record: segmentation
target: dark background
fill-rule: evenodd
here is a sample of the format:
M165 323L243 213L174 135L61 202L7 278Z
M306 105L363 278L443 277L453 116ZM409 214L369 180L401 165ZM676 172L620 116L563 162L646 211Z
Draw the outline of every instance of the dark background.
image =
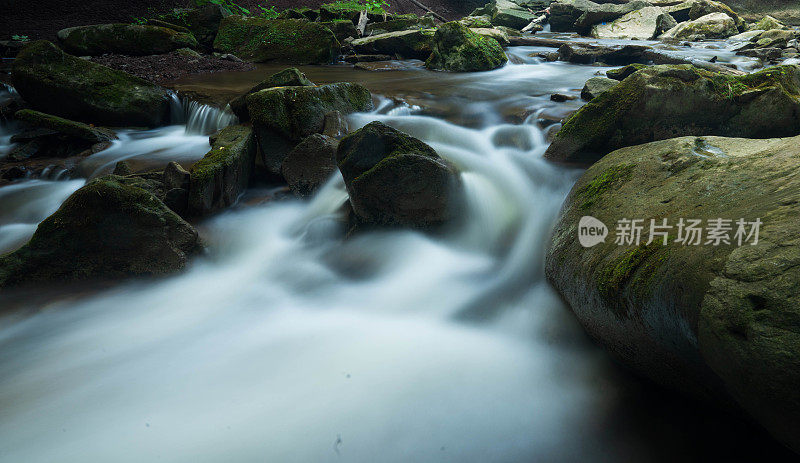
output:
M57 31L63 28L84 25L115 22L130 22L135 17L148 17L179 7L195 6L192 0L150 0L146 1L112 0L59 1L55 0L0 0L0 39L6 39L13 35L26 35L32 40L41 38L54 39ZM469 13L477 7L485 4L489 0L419 0L424 4L448 19L459 18ZM329 3L333 0L238 0L240 5L250 8L256 5L275 6L278 11L291 7L306 6L315 8L324 3ZM394 12L423 14L425 12L408 0L389 0Z

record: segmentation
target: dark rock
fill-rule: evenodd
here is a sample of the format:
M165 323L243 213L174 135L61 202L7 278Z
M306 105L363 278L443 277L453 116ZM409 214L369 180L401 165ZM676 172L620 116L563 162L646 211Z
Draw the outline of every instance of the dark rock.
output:
M115 164L115 167L112 174L118 176L127 176L133 174L132 168L131 168L129 163L125 161L120 161Z
M388 61L393 59L393 57L389 55L384 55L380 54L376 55L366 55L355 54L351 55L344 56L344 61L350 63L354 64L360 62L373 62Z
M161 20L157 19L150 19L146 21L146 25L159 27L171 29L177 32L184 33L190 35L194 35L188 28Z
M338 166L344 178L354 213L361 223L376 225L393 225L417 227L428 227L442 224L452 219L459 184L458 173L431 148L421 141L378 122L373 122L343 139L340 143L337 153Z
M269 88L293 86L314 86L315 84L308 79L303 73L296 68L288 68L275 74L253 87L246 93L230 101L229 105L236 116L243 122L250 120L249 112L247 110L247 103L246 99L247 95Z
M193 35L162 27L133 24L100 24L102 25L81 26L64 29L58 32L58 38L65 51L74 55L83 56L96 56L111 53L130 55L147 55L162 54L182 48L195 48L199 45Z
M70 120L33 110L25 109L18 111L15 115L16 119L23 122L29 126L48 130L68 138L85 141L91 144L110 141L117 138L115 133L111 130L93 127L83 123Z
M430 69L460 72L486 71L502 67L508 60L502 48L497 41L483 36L472 31L458 22L452 22L441 25L436 31L433 42L431 55L426 62L426 66Z
M178 189L183 189L188 190L190 183L190 173L179 164L173 161L168 163L163 172L163 177L162 181L164 185L165 190ZM219 135L226 135L223 130ZM217 143L216 139L212 144L212 145Z
M623 80L637 71L647 67L647 64L642 64L634 63L617 69L613 69L606 72L607 77L619 81Z
M60 282L101 278L105 279L166 274L183 269L187 264L190 255L198 251L200 247L198 232L149 192L135 185L135 181L116 176L107 176L93 180L70 196L55 213L42 222L29 242L17 251L0 257L0 287L49 282Z
M325 114L324 119L322 134L336 139L340 139L349 133L349 125L344 115L338 111L332 111Z
M592 163L615 149L678 136L693 135L711 135L765 138L797 135L800 124L800 66L780 66L744 76L734 76L710 72L687 65L659 65L640 70L590 102L568 119L544 155L547 159L565 162Z
M371 95L367 89L359 84L345 83L338 83L317 87L281 87L262 90L247 96L247 106L256 131L263 156L262 160L268 171L279 175L282 162L288 151L304 138L312 134L322 132L326 113L338 111L344 114L371 110L373 106Z
M336 20L338 21L324 22L317 23L320 25L329 29L336 36L337 40L341 43L345 41L345 39L352 38L354 39L359 37L360 35L353 22L346 20Z
M435 32L432 28L423 30L416 30L392 32L370 36L354 40L350 44L357 54L385 55L398 56L408 59L416 59L425 60L430 56L432 49L432 42Z
M149 82L122 72L66 54L48 41L36 41L27 47L19 54L12 67L12 75L16 89L31 107L52 114L89 123L110 126L157 126L168 120L169 104L166 90Z
M550 99L551 101L558 102L563 102L577 99L577 97L575 96L558 93L554 93L556 94L551 94Z
M233 205L247 186L255 165L256 153L256 141L252 128L240 125L226 127L216 136L211 149L203 158L192 166L189 180L188 213L193 216L201 216L209 214ZM175 183L171 181L170 186L174 187Z
M210 4L201 8L187 9L177 9L171 14L166 17L171 22L185 27L190 30L199 43L207 50L212 50L215 39L223 17L229 14L218 5Z
M319 24L300 20L274 20L234 15L223 18L213 47L221 53L231 53L245 60L256 62L280 61L301 64L328 64L334 61L338 55L340 46L334 34L327 28Z
M336 161L336 153L339 142L335 139L325 135L313 134L303 140L293 149L287 155L283 161L281 171L291 190L298 196L308 196L312 194L330 178L337 168Z

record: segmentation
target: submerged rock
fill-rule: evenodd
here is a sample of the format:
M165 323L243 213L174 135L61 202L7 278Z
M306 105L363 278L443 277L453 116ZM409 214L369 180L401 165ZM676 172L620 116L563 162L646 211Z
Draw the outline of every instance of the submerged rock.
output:
M800 133L800 67L792 65L775 67L748 75L734 76L710 72L687 65L660 65L651 66L636 72L616 86L588 103L566 121L545 154L548 159L565 162L592 163L606 154L619 148L683 135L713 135L761 138L792 136Z
M304 139L288 153L282 163L281 172L292 191L299 196L309 196L318 190L332 175L337 170L336 153L339 142L334 138L319 134L312 134Z
M65 50L73 55L84 56L96 56L111 53L129 55L143 55L164 54L182 48L195 48L199 45L193 35L177 31L169 28L149 25L129 24L102 24L87 26L71 27L58 32L58 39Z
M658 38L665 39L674 39L696 41L708 39L715 39L726 38L737 34L738 32L734 22L728 15L721 13L712 13L694 20L681 23L668 30Z
M425 60L430 56L432 49L432 42L435 32L432 28L422 30L413 30L393 32L375 35L354 40L350 44L355 51L360 54L371 54L375 55L379 54L397 56L408 59L418 59Z
M797 218L800 214L800 179L797 175L799 137L763 140L683 137L624 148L611 153L588 169L576 184L562 208L546 257L546 276L568 303L586 330L627 366L663 384L722 404L733 400L782 442L800 451L800 312L800 236L797 232ZM605 241L587 249L577 241L579 222L584 215L594 217L612 229ZM642 220L642 242L616 244L614 224L624 218ZM695 244L685 228L679 230L679 223L699 219L700 244ZM715 245L707 229L719 218L725 220L721 235L729 237ZM660 227L665 219L671 228L657 230L665 233L647 245L651 219ZM757 219L762 222L758 239L741 235L739 218L749 223L741 225L746 236Z
M51 283L92 279L110 279L134 276L162 275L180 270L185 267L190 256L201 248L196 230L168 208L150 192L136 185L136 181L112 175L93 180L70 196L55 213L40 223L31 240L19 250L0 257L0 287L39 283Z
M660 8L656 7L646 7L626 14L610 23L599 24L592 27L590 36L603 39L633 39L648 40L653 39L677 25L676 21L670 15Z
M232 110L239 120L244 122L250 119L249 113L247 107L246 96L264 89L277 87L296 86L314 86L315 84L308 79L304 74L296 68L289 68L272 75L267 79L251 88L247 93L231 100L229 104Z
M30 106L47 113L94 124L110 126L158 126L169 119L169 99L165 89L135 76L66 54L50 42L42 40L34 42L21 51L12 67L12 76L16 89Z
M301 20L278 20L233 15L223 18L213 46L219 52L233 54L245 60L256 62L280 61L301 64L329 64L335 60L339 52L340 44L331 30L319 24Z
M354 214L360 223L375 225L394 225L416 227L428 227L443 224L452 218L458 190L459 180L457 171L430 147L419 140L378 122L373 122L340 141L337 153L337 162L346 184Z
M247 107L257 133L262 154L262 161L270 173L279 174L283 160L290 149L307 136L323 131L326 114L332 111L338 111L343 114L372 110L373 105L370 92L362 85L350 83L337 83L316 87L280 87L262 90L247 96Z
M458 22L452 22L441 25L437 30L433 42L432 53L426 62L426 67L431 69L458 72L486 71L501 67L509 60L502 48L495 39L485 37L472 31Z
M255 136L251 127L236 125L224 129L214 136L211 150L199 161L193 165L190 171L188 198L188 213L193 216L203 216L228 207L234 204L247 187L255 165L257 148Z

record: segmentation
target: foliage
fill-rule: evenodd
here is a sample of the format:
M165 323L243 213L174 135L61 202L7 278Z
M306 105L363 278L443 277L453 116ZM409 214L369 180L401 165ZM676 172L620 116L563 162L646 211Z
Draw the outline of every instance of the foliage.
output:
M274 6L265 7L261 5L257 5L260 11L256 12L256 16L263 17L269 19L274 19L278 17L279 13Z
M28 36L26 35L12 35L12 40L17 41L23 42L27 42L30 40Z
M233 0L194 0L195 5L199 7L205 6L210 4L217 5L226 10L231 14L238 14L246 16L250 16L251 14L250 10L238 4Z
M322 6L333 10L354 11L360 11L365 10L371 13L381 14L385 14L387 9L390 5L387 0L339 0L333 3L322 5Z

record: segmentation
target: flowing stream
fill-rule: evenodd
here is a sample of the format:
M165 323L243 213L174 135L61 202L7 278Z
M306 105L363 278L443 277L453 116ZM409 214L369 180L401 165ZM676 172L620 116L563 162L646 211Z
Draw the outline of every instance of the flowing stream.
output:
M692 461L711 455L747 456L746 447L759 439L726 417L663 393L620 372L584 335L543 276L543 255L549 231L562 202L580 172L545 163L546 127L580 102L552 103L548 96L555 91L576 95L585 80L604 68L543 62L528 56L533 49L510 49L516 63L486 74L445 75L411 68L391 73L372 73L337 67L303 69L317 83L339 80L362 81L379 97L376 111L350 117L353 128L378 119L420 138L461 168L468 200L463 223L438 237L410 231L371 232L343 242L339 211L348 197L338 174L310 201L289 200L242 207L216 216L202 225L210 251L183 274L157 281L131 282L109 289L55 299L0 318L0 462L337 462L517 462ZM111 148L84 161L87 177L110 171L118 160L135 159L152 166L174 159L191 162L206 153L208 125L196 131L177 125L145 132L124 132ZM0 248L13 249L82 182L29 180L1 188L0 211ZM244 89L272 69L263 66L258 72L204 76L225 89ZM706 426L718 426L720 438L703 426L703 441L698 440L695 412ZM218 125L232 122L214 113ZM27 197L13 199L24 188ZM186 83L200 86L201 77Z

